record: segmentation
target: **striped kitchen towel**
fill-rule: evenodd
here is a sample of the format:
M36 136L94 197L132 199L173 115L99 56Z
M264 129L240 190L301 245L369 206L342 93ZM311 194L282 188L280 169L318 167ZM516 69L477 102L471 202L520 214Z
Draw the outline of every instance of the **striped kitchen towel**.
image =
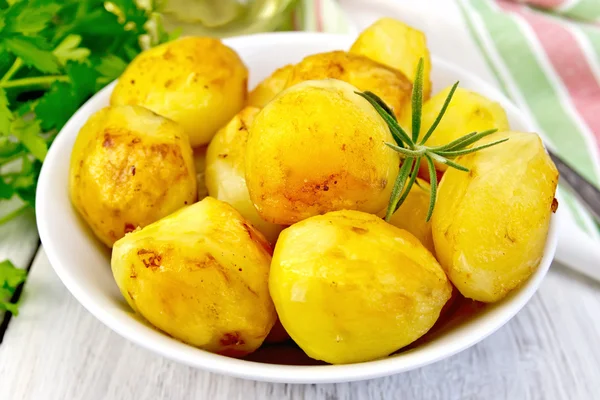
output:
M527 4L504 0L491 1L477 0L460 0L459 5L464 14L465 20L471 29L504 91L521 109L529 112L540 131L544 133L550 145L583 175L596 184L600 184L600 27L571 17L580 16L585 3L595 3L595 14L588 12L590 21L600 15L600 2L584 0L577 2L553 0L532 0ZM562 194L581 229L596 239L600 238L598 227L587 213L577 204L568 191L563 190ZM572 3L568 9L565 3Z
M540 133L544 135L549 146L592 182L600 187L600 0L344 0L301 0L289 23L289 29L341 33L356 33L383 15L393 17L425 31L429 39L439 39L437 51L443 51L452 46L470 46L481 62L483 77L494 82L520 109L528 113ZM559 187L559 196L573 225L588 241L588 249L594 248L597 258L600 253L600 227L568 190ZM456 37L464 31L469 43L456 44ZM466 59L462 66L475 73L481 72ZM435 40L429 40L430 47L436 45ZM450 61L460 64L462 60L452 59Z
M600 0L526 0L519 2L538 8L569 18L593 23L600 21Z

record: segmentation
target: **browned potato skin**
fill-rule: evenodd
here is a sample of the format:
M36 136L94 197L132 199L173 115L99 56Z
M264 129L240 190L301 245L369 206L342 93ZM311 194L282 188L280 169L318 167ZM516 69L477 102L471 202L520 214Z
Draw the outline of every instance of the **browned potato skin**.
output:
M381 18L361 32L359 36L351 47L350 52L368 57L380 63L399 70L412 81L415 76L419 59L423 58L423 96L425 100L430 97L431 87L430 75L431 67L430 55L427 45L427 40L424 33L392 18Z
M180 123L187 132L192 147L200 146L208 143L216 131L243 107L246 101L248 71L236 52L217 39L204 37L185 37L153 48L143 52L134 59L119 79L111 97L111 105L134 104L140 105Z
M482 302L494 302L500 300L528 279L537 268L543 256L552 213L556 205L554 197L558 180L558 171L545 150L539 136L533 133L513 132L499 132L480 140L476 145L480 145L507 138L507 142L457 158L456 162L468 168L469 173L450 168L445 172L440 184L432 220L432 229L437 258L452 282L463 296Z
M208 147L206 155L205 186L210 196L230 204L256 228L263 234L270 243L274 244L283 226L270 223L262 219L250 198L245 176L245 156L249 132L248 131L260 109L255 107L245 107L226 125L218 131Z
M409 106L412 88L411 81L398 70L386 66L361 55L340 51L334 51L308 56L295 66L286 86L289 87L303 81L329 78L342 80L356 87L361 91L371 91L381 98L392 109L398 118L401 112Z
M451 295L451 285L446 275L434 257L413 235L386 222L374 215L350 210L343 210L312 217L286 228L282 233L275 247L269 278L270 293L282 324L295 342L312 358L334 364L365 362L386 356L418 339L433 326Z
M132 308L156 327L181 341L211 352L234 357L242 357L257 349L269 333L277 318L268 290L268 279L272 250L262 235L256 230L234 209L227 203L208 197L199 202L184 208L155 223L127 235L114 245L111 263L113 274L122 294Z
M187 204L191 204L197 199L196 178L191 146L183 129L176 123L139 106L109 106L95 113L80 130L74 145L71 156L69 188L71 201L76 209L101 241L109 247L117 240L138 227L143 227L173 212Z
M399 155L383 143L394 141L388 127L369 102L356 93L356 87L340 80L327 79L303 82L287 89L260 111L250 128L245 155L246 184L252 201L260 216L266 221L281 225L289 225L312 216L336 210L353 209L371 213L376 213L384 209L388 202L400 163Z
M294 67L291 65L287 65L274 71L271 75L261 82L249 93L247 105L262 108L267 104L278 94L285 89L288 81L292 74Z

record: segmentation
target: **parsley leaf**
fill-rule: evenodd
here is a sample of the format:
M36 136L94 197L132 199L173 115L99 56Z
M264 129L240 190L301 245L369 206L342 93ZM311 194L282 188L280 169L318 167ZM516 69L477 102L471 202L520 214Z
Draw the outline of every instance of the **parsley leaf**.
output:
M61 5L53 2L35 1L20 1L13 6L7 14L5 32L14 32L26 34L30 34L37 33L44 29L50 22L54 15L61 9Z
M9 103L7 98L6 93L1 87L0 89L0 134L8 134L11 121L13 120L13 116L11 111L9 108Z
M42 129L49 130L54 128L60 129L85 100L94 93L98 74L93 68L84 64L76 64L70 63L67 68L67 73L70 79L70 83L60 82L55 82L40 100L35 109L36 116L42 121Z
M95 39L97 39L96 35L105 36L110 36L113 38L123 32L123 26L118 21L116 16L103 9L97 9L87 13L75 22L74 30L81 34L93 35ZM102 47L106 46L103 42Z
M40 123L38 120L34 119L26 121L23 119L17 119L10 125L11 132L29 151L34 157L41 161L43 161L48 150L46 142L42 137Z
M60 65L52 52L41 49L34 38L23 36L16 37L4 38L4 44L8 50L16 56L21 58L24 63L37 69L41 72L50 73L58 73L60 70Z
M18 305L10 302L10 297L12 297L19 285L24 282L27 275L26 271L15 267L11 261L7 260L0 262L0 310L5 310L10 312L14 315L18 315Z
M20 173L12 183L13 188L19 197L25 202L33 207L35 203L35 192L37 184L37 180L42 165L39 160L32 161L27 157L22 158L22 168Z
M80 35L71 34L71 35L66 36L63 40L52 52L58 60L62 65L66 65L68 61L84 61L88 58L90 54L90 50L86 48L82 47L78 47L81 42L82 38Z
M98 75L97 71L91 65L79 63L70 63L67 67L67 74L69 77L74 90L74 95L78 102L82 103L95 92L96 82Z
M8 184L4 181L4 178L0 177L0 199L4 199L6 200L11 199L14 195L14 190L12 185Z
M3 165L5 159L12 157L22 151L22 145L18 142L8 137L4 136L5 137L0 137L0 165Z
M106 79L106 83L110 82L119 77L123 72L127 66L127 63L122 59L114 55L107 55L109 56L102 57L99 64L95 69Z
M69 119L73 109L79 106L71 93L71 86L63 82L56 82L51 85L50 89L40 100L35 108L35 114L42 122L42 128L46 130L59 127Z
M131 61L137 56L138 52L130 45L125 45L123 48L126 58L129 61Z
M14 61L14 56L6 50L4 45L0 40L0 77L6 72ZM1 27L0 30L1 32Z

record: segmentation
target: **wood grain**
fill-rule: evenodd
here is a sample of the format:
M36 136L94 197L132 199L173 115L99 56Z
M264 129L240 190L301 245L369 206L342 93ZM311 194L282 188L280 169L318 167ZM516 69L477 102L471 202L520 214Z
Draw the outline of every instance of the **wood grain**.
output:
M44 254L40 252L35 261L24 292L24 301L20 315L10 325L0 352L0 399L84 399L88 400L149 399L326 399L405 399L416 398L439 399L595 399L600 391L600 315L600 285L565 270L555 264L538 292L527 306L503 328L479 344L453 357L415 371L380 379L360 382L325 385L291 385L262 383L221 376L177 364L134 345L109 330L78 304L55 275Z

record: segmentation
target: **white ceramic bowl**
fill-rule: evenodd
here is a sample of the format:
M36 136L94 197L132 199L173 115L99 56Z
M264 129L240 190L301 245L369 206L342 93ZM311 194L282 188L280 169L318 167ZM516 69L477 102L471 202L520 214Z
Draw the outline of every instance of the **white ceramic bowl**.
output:
M154 329L131 311L120 294L111 274L109 252L93 236L72 208L68 195L68 172L71 150L79 130L91 114L108 104L113 83L93 97L73 116L60 133L47 155L38 184L36 208L39 232L48 258L61 280L82 305L106 325L122 336L156 353L185 364L224 374L256 380L295 383L318 383L352 381L389 375L417 368L450 356L477 343L501 327L523 307L538 288L552 261L557 241L556 217L553 218L543 260L535 273L525 284L502 301L495 304L482 307L466 301L459 305L448 319L439 323L422 340L399 353L380 360L349 365L315 365L296 348L290 345L267 347L258 351L250 360L239 360L210 353L182 343ZM238 52L250 70L250 86L252 87L278 67L299 61L308 54L339 49L348 49L353 39L345 36L305 33L277 33L255 35L230 39L225 42ZM526 118L499 92L466 71L449 64L433 56L432 78L435 92L459 80L461 87L475 90L501 103L506 111L513 129L528 131L532 130Z

